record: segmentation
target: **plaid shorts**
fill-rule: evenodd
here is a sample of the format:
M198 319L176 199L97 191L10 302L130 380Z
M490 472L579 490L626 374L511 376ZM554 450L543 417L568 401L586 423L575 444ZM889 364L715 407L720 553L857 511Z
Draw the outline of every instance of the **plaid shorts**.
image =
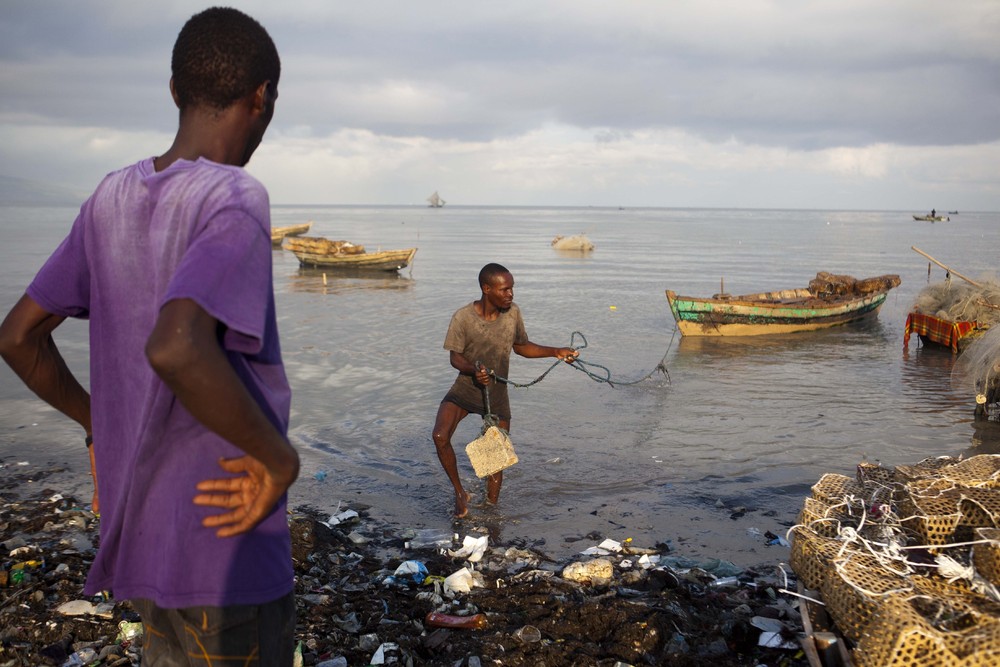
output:
M142 660L143 667L245 667L249 665L289 667L293 664L295 613L294 593L289 594L277 600L260 605L236 605L224 607L192 607L177 609L164 609L145 599L132 600L133 606L142 618L144 629Z

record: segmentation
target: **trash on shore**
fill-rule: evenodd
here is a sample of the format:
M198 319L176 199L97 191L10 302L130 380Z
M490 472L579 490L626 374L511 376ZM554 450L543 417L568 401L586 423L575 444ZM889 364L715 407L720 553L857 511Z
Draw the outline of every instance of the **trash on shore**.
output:
M717 667L756 664L790 667L807 665L803 652L794 646L802 622L793 604L775 594L785 579L777 567L738 569L721 559L691 562L631 544L631 540L599 536L593 545L617 543L622 549L596 558L580 555L566 562L556 562L539 549L545 545L520 543L486 545L485 534L466 542L446 530L407 531L403 537L359 506L325 511L298 506L289 516L296 581L296 664L306 667L365 664L428 665L550 665L649 664L700 665L709 660ZM51 489L18 501L16 475L0 476L5 491L0 511L1 571L8 575L0 590L0 666L51 665L141 665L142 620L128 602L82 596L83 582L95 552L97 519L70 497L56 497ZM752 622L760 616L775 620L764 631ZM573 570L591 573L574 581L563 575ZM764 632L781 636L763 641ZM342 515L342 524L328 520ZM482 551L477 562L468 557ZM22 572L19 582L9 575Z

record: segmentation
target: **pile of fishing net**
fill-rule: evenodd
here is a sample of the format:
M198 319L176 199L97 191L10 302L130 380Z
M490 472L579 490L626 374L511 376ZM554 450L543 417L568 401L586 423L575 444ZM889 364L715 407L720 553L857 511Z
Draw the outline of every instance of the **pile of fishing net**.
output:
M350 255L365 254L365 246L353 244L347 241L327 239L323 237L313 237L304 236L292 238L286 238L285 244L288 249L316 255Z
M966 348L955 364L952 371L952 386L971 390L976 396L977 412L982 413L988 412L994 415L1000 415L1000 326L993 326Z
M977 281L977 286L967 282L947 280L929 285L918 294L914 302L912 311L952 322L977 322L982 329L1000 322L1000 283L995 279L983 279Z
M974 667L1000 664L1000 477L1000 455L980 455L964 460L947 457L927 459L915 465L890 468L868 463L859 464L856 478L827 473L812 488L812 496L805 499L797 524L790 531L792 544L791 565L804 587L818 592L838 630L854 645L853 660L859 666L923 666Z
M854 295L863 295L887 291L900 285L901 281L898 275L890 274L858 280L851 276L832 274L825 272L818 272L816 276L809 284L809 291L819 297L824 298L835 296Z

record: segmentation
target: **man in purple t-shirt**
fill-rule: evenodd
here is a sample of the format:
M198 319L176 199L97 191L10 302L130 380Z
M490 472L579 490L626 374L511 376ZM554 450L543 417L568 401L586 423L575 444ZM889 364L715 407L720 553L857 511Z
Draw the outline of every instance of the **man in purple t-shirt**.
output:
M71 230L0 326L0 354L32 391L83 426L95 462L101 512L101 542L85 588L87 595L110 589L118 599L131 599L145 623L144 664L241 664L253 659L268 665L292 664L294 623L293 577L285 494L298 475L299 457L286 438L291 396L281 359L272 286L269 205L266 189L243 169L265 134L276 104L280 62L274 43L259 22L234 9L211 8L189 19L174 44L170 90L181 115L177 135L167 152L108 175L84 204ZM90 319L91 394L72 376L51 335L67 316Z

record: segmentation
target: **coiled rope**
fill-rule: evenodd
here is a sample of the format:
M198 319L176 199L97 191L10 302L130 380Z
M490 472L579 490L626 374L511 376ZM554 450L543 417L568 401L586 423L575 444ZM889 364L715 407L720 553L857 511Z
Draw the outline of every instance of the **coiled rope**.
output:
M570 367L585 374L597 383L605 383L612 387L636 385L650 378L655 374L659 372L663 374L669 383L670 379L665 360L676 335L676 328L664 355L656 366L643 376L635 380L613 380L609 369L602 365L585 361L577 357ZM498 375L491 370L489 374L499 381L516 388L526 388L538 383L560 364L566 364L561 360L557 360L544 372L532 381L525 383L518 383ZM577 351L587 348L588 344L585 336L580 331L574 331L571 336L569 347ZM583 343L578 345L574 344L578 337ZM598 368L600 373L594 371Z

